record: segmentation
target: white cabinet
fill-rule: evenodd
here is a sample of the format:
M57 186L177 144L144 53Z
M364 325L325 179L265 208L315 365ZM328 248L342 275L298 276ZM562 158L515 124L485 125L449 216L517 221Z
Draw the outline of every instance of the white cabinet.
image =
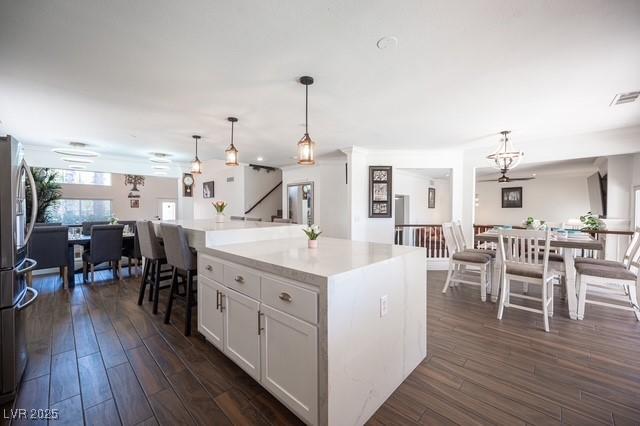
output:
M235 362L256 380L260 381L260 337L258 332L259 322L260 303L252 298L243 295L231 289L226 289L224 295L223 307L224 313L224 353Z
M198 307L197 311L198 317L198 329L214 346L223 351L224 321L224 313L221 307L225 287L201 275L198 278L199 285L198 294Z
M262 314L261 323L261 384L294 412L308 423L313 424L317 423L317 328L290 315L262 304L260 308Z

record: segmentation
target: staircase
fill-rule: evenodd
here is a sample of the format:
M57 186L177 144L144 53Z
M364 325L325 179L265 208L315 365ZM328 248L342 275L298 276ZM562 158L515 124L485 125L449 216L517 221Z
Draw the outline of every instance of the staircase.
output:
M280 181L255 203L247 210L245 211L245 215L249 214L266 199L277 189L281 186L283 182L281 181ZM278 210L277 214L281 215L275 217L283 217L281 216L282 212L282 209ZM273 219L274 215L273 217L272 215L272 221Z

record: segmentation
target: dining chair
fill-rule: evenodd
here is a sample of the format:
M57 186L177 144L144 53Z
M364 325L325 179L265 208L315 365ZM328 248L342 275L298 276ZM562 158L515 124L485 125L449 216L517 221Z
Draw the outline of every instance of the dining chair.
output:
M156 234L154 224L150 221L137 221L136 226L137 234L139 241L140 254L144 258L143 269L138 298L138 305L142 305L147 285L149 286L149 301L153 301L153 305L152 310L153 314L157 314L158 308L159 293L160 289L171 287L168 285L162 287L161 282L169 277L162 275L162 265L168 264L164 248Z
M94 225L108 225L111 223L107 221L84 221L86 222L82 222L82 231L82 235L86 236L90 236L91 234L91 230Z
M469 247L464 236L462 225L460 221L453 222L453 230L456 243L459 251L464 251L474 253L479 253L488 255L495 259L496 255L496 250L483 248L477 248Z
M580 263L592 264L600 266L629 268L631 259L636 250L640 249L640 227L637 227L634 232L625 251L622 261L607 260L590 257L576 257L575 260L576 265Z
M461 250L455 236L454 223L442 223L443 234L449 253L449 265L447 277L441 293L446 293L450 285L456 283L462 283L480 286L481 300L486 302L487 287L489 282L492 257L488 254Z
M36 226L34 229L28 245L28 256L37 262L35 270L40 270L58 267L63 277L64 287L67 287L67 276L68 230L68 226ZM30 286L32 281L32 270L26 275Z
M245 220L248 221L262 221L262 218L248 217L246 217Z
M549 261L551 234L550 230L505 230L499 229L499 235L500 253L502 262L501 283L501 292L497 318L501 320L505 308L513 308L542 314L544 319L544 326L545 332L549 332L549 317L553 315L553 279L556 275L549 267ZM512 280L528 284L541 285L541 298L535 297L522 293L512 292L511 285ZM522 305L511 302L511 297L528 300L541 302L542 308L536 309L529 306Z
M162 223L161 227L168 264L173 266L172 283L164 319L165 324L169 324L170 320L173 302L178 290L178 276L184 278L186 283L185 300L186 309L184 334L188 337L191 333L192 308L195 304L193 279L197 274L197 254L194 248L189 247L186 234L182 226Z
M288 218L274 218L273 221L275 223L293 223L293 220Z
M90 265L91 271L91 281L94 282L95 276L95 266L106 262L110 263L114 277L122 278L121 267L122 249L123 225L93 225L91 228L91 237L89 249L83 253L83 276L85 283L87 278L87 270Z
M123 256L127 258L127 264L129 276L132 276L132 265L137 274L139 266L142 260L142 255L141 255L139 239L137 229L136 221L119 221L118 223L125 226L125 232L129 228L129 232L133 233L133 238L123 240Z
M230 219L233 220L244 221L245 219L245 217L243 216L230 216Z
M578 309L577 316L580 321L584 318L585 307L586 303L619 309L633 311L638 321L640 321L640 302L637 295L637 289L640 284L640 244L634 244L627 262L627 266L609 266L585 262L576 263L576 279L578 295ZM610 289L611 285L622 287L629 300L630 307L619 304L587 299L587 291L589 286ZM600 298L604 295L599 294Z

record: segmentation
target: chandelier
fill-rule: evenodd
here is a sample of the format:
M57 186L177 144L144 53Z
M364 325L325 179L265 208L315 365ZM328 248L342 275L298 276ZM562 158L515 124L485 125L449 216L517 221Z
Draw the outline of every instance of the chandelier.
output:
M492 166L502 172L503 174L516 167L521 161L524 155L524 152L515 150L508 136L512 131L500 131L502 138L496 150L491 154L486 157L492 162Z

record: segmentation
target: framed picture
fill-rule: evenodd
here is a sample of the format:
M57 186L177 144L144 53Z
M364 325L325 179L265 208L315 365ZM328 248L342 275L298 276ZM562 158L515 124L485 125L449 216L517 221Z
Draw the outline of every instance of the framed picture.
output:
M204 182L203 185L203 198L214 198L214 181L210 181L208 182Z
M392 167L388 166L369 166L369 218L388 218L392 217Z
M140 199L130 199L130 208L139 208L140 206Z
M436 191L435 188L430 188L432 187L428 188L428 208L432 209L435 208L436 195Z
M508 187L506 188L502 188L502 208L522 208L522 198L523 194L522 187Z

